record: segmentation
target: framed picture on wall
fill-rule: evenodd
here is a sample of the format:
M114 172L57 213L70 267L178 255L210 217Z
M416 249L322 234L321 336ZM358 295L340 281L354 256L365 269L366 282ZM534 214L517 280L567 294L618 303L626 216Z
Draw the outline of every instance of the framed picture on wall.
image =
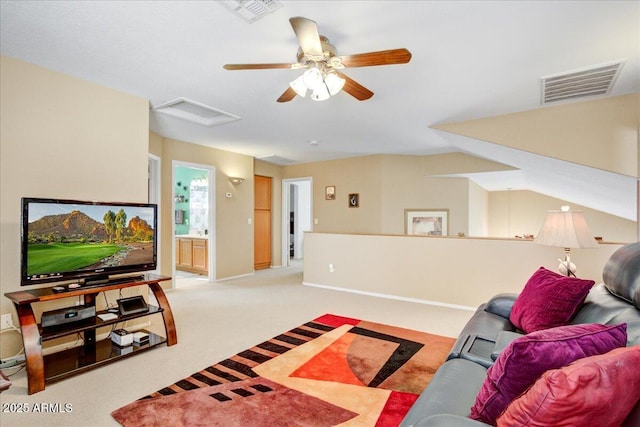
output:
M448 209L405 209L405 234L412 235L437 236L448 236Z
M335 192L336 190L335 186L326 186L325 189L325 199L328 200L335 200L336 196Z
M358 208L359 206L359 193L352 193L348 195L348 204L349 208Z

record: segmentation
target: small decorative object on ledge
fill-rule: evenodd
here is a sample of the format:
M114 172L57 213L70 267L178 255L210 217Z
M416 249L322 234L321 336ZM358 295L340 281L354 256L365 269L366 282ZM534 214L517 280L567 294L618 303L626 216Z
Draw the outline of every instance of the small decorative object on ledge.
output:
M352 193L348 195L348 203L350 208L358 208L359 206L359 193Z

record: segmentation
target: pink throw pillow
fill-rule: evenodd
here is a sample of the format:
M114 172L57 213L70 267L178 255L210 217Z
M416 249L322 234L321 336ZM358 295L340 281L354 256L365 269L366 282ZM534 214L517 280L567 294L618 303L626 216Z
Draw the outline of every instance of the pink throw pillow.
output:
M610 326L595 324L569 325L532 333L516 339L503 350L493 365L488 369L486 378L476 398L475 404L471 409L471 418L490 424L495 425L496 420L509 404L534 383L546 371L563 367L581 358L606 353L616 348L625 346L627 340L626 323Z
M526 393L514 401L497 421L497 426L538 426L547 425L556 427L581 426L615 427L620 426L640 398L640 345L615 349L608 353L581 359L566 367L546 372Z
M523 290L517 298L510 314L510 321L519 329L527 333L567 324L580 307L589 291L595 282L591 280L586 280L560 275L541 266L529 279Z

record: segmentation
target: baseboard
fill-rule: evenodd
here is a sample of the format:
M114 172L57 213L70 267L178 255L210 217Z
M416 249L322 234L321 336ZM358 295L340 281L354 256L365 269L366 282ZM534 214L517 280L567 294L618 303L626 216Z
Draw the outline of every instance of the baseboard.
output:
M405 297L394 295L378 293L331 286L311 283L302 281L302 284L306 286L321 288L338 291L359 294L363 295L409 302L450 308L471 311L476 311L477 307L473 307L469 306L446 303L421 299Z

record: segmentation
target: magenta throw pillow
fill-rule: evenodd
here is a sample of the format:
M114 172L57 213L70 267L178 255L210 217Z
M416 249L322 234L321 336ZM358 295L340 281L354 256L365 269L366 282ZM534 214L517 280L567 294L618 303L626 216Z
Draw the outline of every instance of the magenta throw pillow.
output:
M511 311L509 319L514 326L527 333L567 324L582 304L591 287L596 283L594 281L564 276L541 267L528 280L523 290L517 298Z
M496 420L512 401L525 391L545 372L551 369L559 369L581 358L607 353L613 349L626 346L627 337L626 330L626 322L618 325L584 324L558 327L532 333L516 339L501 352L496 361L487 371L487 376L476 398L475 404L471 409L470 417L492 425L496 425Z

